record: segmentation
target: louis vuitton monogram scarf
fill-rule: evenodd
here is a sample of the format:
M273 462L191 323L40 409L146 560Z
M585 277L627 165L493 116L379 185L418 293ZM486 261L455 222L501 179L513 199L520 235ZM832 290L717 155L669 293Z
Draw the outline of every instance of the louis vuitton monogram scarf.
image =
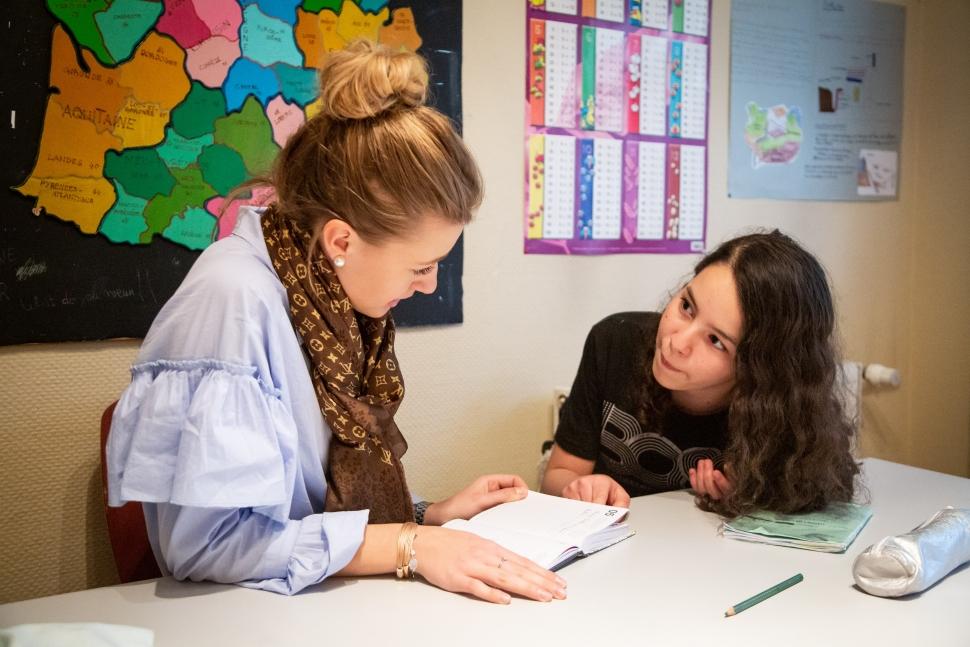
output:
M355 312L329 261L320 249L311 254L312 234L281 216L271 205L261 215L261 225L271 261L287 293L291 319L309 359L311 376L319 406L332 432L326 469L327 487L326 511L370 509L369 523L413 522L413 509L401 460L408 446L393 417L404 395L403 379L394 353L394 325L390 313L381 319L374 319Z

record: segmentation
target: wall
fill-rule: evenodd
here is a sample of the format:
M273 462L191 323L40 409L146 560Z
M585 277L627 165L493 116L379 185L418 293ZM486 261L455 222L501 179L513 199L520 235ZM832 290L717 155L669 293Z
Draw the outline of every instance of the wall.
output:
M127 384L127 368L137 349L137 341L117 341L101 343L20 346L0 349L0 374L4 375L0 398L4 452L0 453L0 512L0 603L103 585L117 582L103 513L99 461L99 428L101 414Z
M900 201L863 204L728 200L726 171L730 4L714 0L709 173L710 245L755 226L779 227L799 239L825 262L835 284L846 356L864 362L882 362L902 369L903 388L866 394L861 449L864 454L970 476L970 294L962 280L970 274L968 203L968 50L957 27L970 24L964 0L908 1L904 132ZM446 496L479 474L491 471L516 472L533 481L538 447L549 432L552 388L571 384L586 333L592 324L612 311L659 308L669 289L686 276L697 257L644 255L574 258L522 255L524 13L521 0L465 2L464 103L466 139L480 160L488 197L465 239L465 325L454 327L406 331L399 335L398 349L409 392L397 418L412 447L405 458L412 488L430 498ZM123 388L137 345L130 340L99 343L0 348L0 411L3 415L5 450L0 456L2 528L0 532L0 602L112 583L115 576L106 540L98 480L97 432L101 411Z
M970 23L970 4L964 0L926 0L919 15L922 23L914 40L919 52L919 64L912 93L920 101L915 108L916 151L914 165L917 177L914 199L907 204L907 219L911 225L909 331L907 349L909 370L909 408L905 427L909 462L954 474L970 475L970 305L970 203L970 51L965 32Z

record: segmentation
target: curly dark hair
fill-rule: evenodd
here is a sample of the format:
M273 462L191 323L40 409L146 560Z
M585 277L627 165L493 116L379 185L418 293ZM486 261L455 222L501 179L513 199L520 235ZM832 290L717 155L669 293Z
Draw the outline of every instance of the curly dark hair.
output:
M745 325L735 358L736 380L728 410L728 437L723 460L729 467L733 490L719 501L700 496L696 503L702 508L731 518L760 509L789 513L817 510L834 501L850 501L854 495L859 468L850 451L855 426L849 421L836 390L839 355L835 341L835 313L825 271L816 259L791 238L777 231L741 236L725 242L695 265L694 277L710 265L723 264L732 268ZM651 369L654 343L646 347L645 378L639 389L639 417L653 430L671 405L670 393L655 380Z

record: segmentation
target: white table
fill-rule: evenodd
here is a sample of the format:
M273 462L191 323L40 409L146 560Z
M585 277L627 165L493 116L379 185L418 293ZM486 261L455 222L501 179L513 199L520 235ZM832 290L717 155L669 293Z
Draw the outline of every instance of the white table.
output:
M592 646L703 645L712 647L769 645L932 645L970 646L970 567L965 566L925 593L898 600L872 597L855 588L850 570L854 556L885 535L904 533L945 505L970 507L970 480L869 458L864 463L874 516L845 554L833 555L729 540L716 536L717 518L696 508L686 490L633 499L630 520L638 535L561 571L569 583L568 600L543 603L515 599L510 606L497 606L442 591L422 582L395 581L392 577L332 579L292 598L225 585L180 583L169 578L48 597L0 606L0 626L32 622L108 622L153 628L157 647L192 645L437 645L583 645ZM804 582L732 618L723 618L726 608L798 572L804 573Z

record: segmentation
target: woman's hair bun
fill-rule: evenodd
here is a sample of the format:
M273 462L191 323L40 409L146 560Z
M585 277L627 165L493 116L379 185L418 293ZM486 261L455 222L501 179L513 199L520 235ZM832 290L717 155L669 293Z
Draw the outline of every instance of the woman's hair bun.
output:
M395 109L416 107L424 104L427 92L428 73L424 58L404 49L398 50L363 39L352 41L345 49L330 52L320 71L320 112L333 119L342 120L367 119Z

